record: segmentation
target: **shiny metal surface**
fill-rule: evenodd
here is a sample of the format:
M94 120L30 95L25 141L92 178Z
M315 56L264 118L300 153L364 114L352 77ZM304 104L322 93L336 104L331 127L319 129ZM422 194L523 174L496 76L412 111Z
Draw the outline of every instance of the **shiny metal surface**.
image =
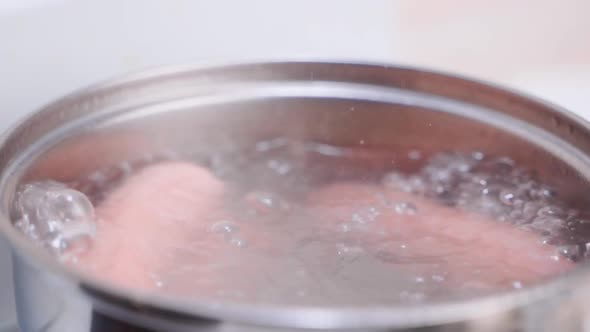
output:
M4 332L3 328L6 329L15 324L16 316L14 309L13 285L11 265L12 265L10 253L10 248L7 242L0 236L0 332Z
M62 180L74 179L98 167L163 149L206 150L252 143L261 138L278 135L301 139L314 139L336 144L380 146L395 149L402 145L437 150L451 147L455 150L469 150L484 147L485 152L505 154L535 169L543 180L552 184L573 204L587 205L589 198L579 194L590 189L590 131L586 123L555 107L491 86L447 75L383 65L299 62L273 62L254 64L238 64L203 68L181 67L153 71L102 84L73 94L46 107L9 132L0 149L0 202L2 210L1 231L14 247L14 272L19 320L23 331L77 331L293 331L305 329L328 329L334 331L555 331L582 331L588 269L583 267L565 277L523 290L469 300L409 306L358 308L328 307L275 307L208 302L197 299L190 301L136 293L106 285L98 278L68 271L25 241L10 225L10 205L17 185L23 181L47 177Z

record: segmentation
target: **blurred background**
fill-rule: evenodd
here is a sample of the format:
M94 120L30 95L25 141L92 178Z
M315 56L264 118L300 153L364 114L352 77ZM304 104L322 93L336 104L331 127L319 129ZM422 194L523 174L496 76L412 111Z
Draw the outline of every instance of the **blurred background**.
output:
M268 59L301 57L325 59L378 61L425 67L467 75L513 88L555 103L590 119L590 0L435 0L349 0L301 0L293 1L259 0L241 1L219 0L202 1L196 0L0 0L0 129L4 129L29 112L74 89L127 72L157 65L211 60ZM0 331L12 323L14 316L8 248L0 239Z

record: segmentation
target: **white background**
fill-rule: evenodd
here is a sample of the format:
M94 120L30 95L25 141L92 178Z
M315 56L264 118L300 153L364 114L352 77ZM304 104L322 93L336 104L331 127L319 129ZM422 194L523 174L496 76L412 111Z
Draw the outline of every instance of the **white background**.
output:
M292 1L270 0L237 1L221 0L107 0L93 1L43 0L0 0L0 128L5 128L17 119L47 102L76 88L129 71L161 64L200 60L317 56L322 58L372 60L419 65L462 73L497 82L543 97L590 118L590 1L580 0L483 1L479 0L395 1L373 0L304 0ZM5 244L0 243L0 325L13 317L9 287L2 287L10 281Z

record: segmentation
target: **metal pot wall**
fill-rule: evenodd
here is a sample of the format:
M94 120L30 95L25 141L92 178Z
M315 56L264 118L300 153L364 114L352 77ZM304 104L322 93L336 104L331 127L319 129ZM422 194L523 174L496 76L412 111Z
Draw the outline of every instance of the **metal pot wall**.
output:
M361 144L395 149L404 146L422 147L432 150L452 149L459 151L483 150L488 153L507 155L521 164L534 169L542 180L558 188L561 195L573 205L587 206L590 172L590 130L585 122L559 108L498 88L458 77L420 70L386 65L306 62L269 62L202 67L178 67L137 74L82 90L53 103L25 120L6 135L0 148L0 192L2 215L0 231L14 247L15 278L19 320L23 331L77 332L88 331L290 331L321 329L336 331L395 331L399 330L442 331L582 331L584 327L587 268L581 265L571 274L526 289L468 300L410 306L383 306L368 308L333 307L309 308L230 304L219 306L197 299L190 301L133 293L66 269L19 234L11 223L11 206L19 183L38 179L73 180L98 168L164 149L208 151L222 145L251 144L264 137L281 136L354 146Z

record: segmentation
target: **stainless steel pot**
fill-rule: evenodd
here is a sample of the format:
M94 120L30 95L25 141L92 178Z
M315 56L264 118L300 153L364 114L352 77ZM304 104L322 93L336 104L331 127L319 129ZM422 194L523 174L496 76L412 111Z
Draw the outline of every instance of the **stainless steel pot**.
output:
M137 74L82 90L49 105L14 128L4 137L0 150L0 198L2 213L0 230L14 248L14 273L19 321L23 331L75 332L92 331L296 331L308 329L324 329L338 331L385 331L410 330L433 331L581 331L585 329L586 308L584 304L589 273L585 265L566 276L527 289L468 300L410 306L385 306L368 308L320 307L285 307L211 303L198 299L191 301L139 294L102 283L100 279L66 270L50 257L30 244L11 226L11 204L17 187L21 182L48 177L64 181L75 179L97 168L164 149L206 150L252 143L262 138L276 136L318 140L334 144L382 146L394 149L405 145L430 149L479 150L506 155L536 170L542 179L557 187L563 197L575 205L587 206L590 174L590 127L582 120L556 107L499 88L453 76L413 69L382 65L304 62L270 62L206 67L178 67Z

